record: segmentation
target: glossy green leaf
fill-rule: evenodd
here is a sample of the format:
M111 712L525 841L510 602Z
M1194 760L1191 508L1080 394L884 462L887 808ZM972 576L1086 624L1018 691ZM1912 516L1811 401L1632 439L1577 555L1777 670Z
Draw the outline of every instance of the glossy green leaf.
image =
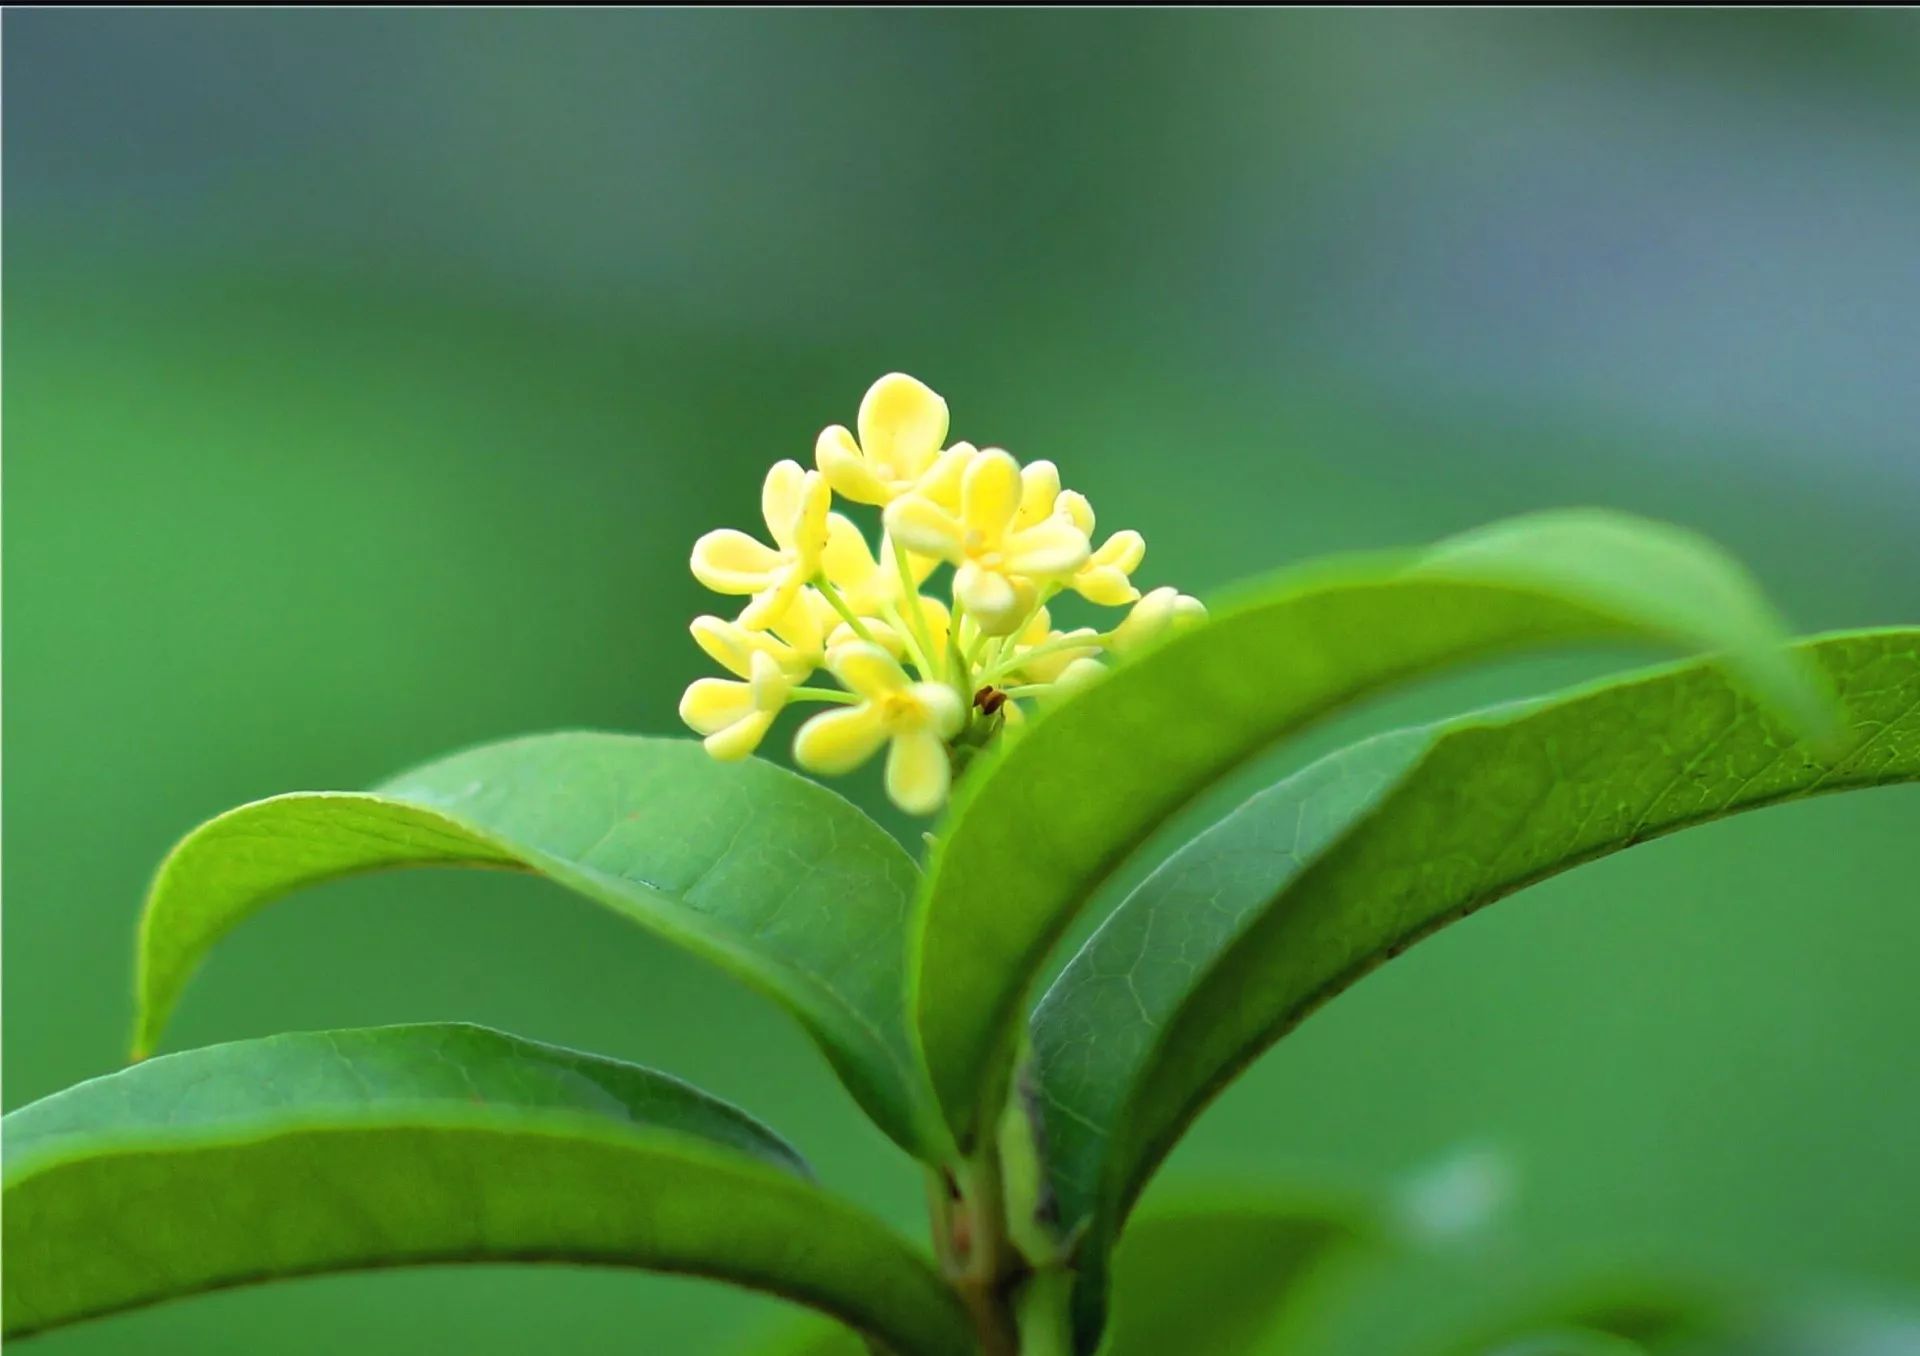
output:
M1429 551L1331 562L1281 576L1050 712L963 781L927 878L911 970L914 1015L940 1103L964 1147L1002 1104L1028 993L1052 948L1092 893L1167 817L1243 763L1315 719L1389 686L1474 659L1576 641L1640 639L1722 652L1754 685L1803 719L1823 709L1819 688L1785 650L1774 616L1742 569L1710 544L1676 529L1604 512L1535 515L1481 530Z
M1253 799L1177 852L1136 888L1074 956L1036 1009L1032 1025L1033 1074L1047 1141L1051 1185L1064 1228L1070 1230L1093 1214L1115 1122L1154 1051L1156 1038L1250 914L1273 900L1312 853L1322 848L1412 765L1431 736L1421 729L1395 732L1318 762Z
M739 1356L875 1356L875 1349L855 1333L842 1325L818 1318L809 1318L781 1325L778 1330L759 1334L732 1350Z
M1668 1277L1634 1279L1614 1278L1588 1284L1529 1305L1526 1313L1506 1319L1468 1339L1446 1345L1446 1356L1663 1356L1684 1353L1704 1356L1733 1301L1721 1285L1680 1285Z
M1483 1356L1647 1356L1647 1348L1632 1339L1594 1329L1568 1327L1548 1330L1509 1339L1485 1350Z
M541 1261L636 1267L721 1278L820 1308L908 1353L964 1356L966 1321L931 1268L881 1224L809 1182L791 1148L742 1113L660 1073L466 1026L422 1026L281 1036L166 1056L72 1088L5 1117L4 1313L9 1338L208 1289L310 1274L421 1263Z
M1123 903L1067 967L1036 1013L1032 1040L1057 1196L1067 1225L1090 1218L1085 1275L1098 1288L1101 1250L1151 1171L1206 1102L1257 1055L1335 993L1438 928L1544 877L1655 836L1737 812L1816 794L1920 779L1920 629L1855 633L1804 643L1795 652L1822 672L1845 706L1848 732L1831 756L1818 756L1713 665L1696 662L1416 730L1394 732L1332 755L1256 797L1170 858ZM1083 1318L1097 1324L1097 1293L1083 1297Z
M1341 1260L1357 1257L1378 1232L1376 1223L1351 1203L1329 1199L1265 1200L1256 1189L1230 1200L1155 1208L1130 1224L1116 1255L1113 1317L1101 1356L1161 1356L1175 1351L1190 1356L1241 1356L1275 1340L1324 1302Z
M803 1022L860 1103L896 1141L927 1156L940 1134L907 1032L902 994L906 920L919 872L903 848L860 811L828 789L763 762L717 764L694 741L565 732L484 746L417 768L371 793L293 793L241 806L195 829L164 860L147 902L139 939L137 1053L151 1050L189 977L213 942L260 908L297 888L375 870L412 866L493 867L536 872L721 965L786 1006Z
M1778 1286L1730 1285L1724 1281L1681 1288L1669 1279L1644 1279L1628 1291L1613 1282L1610 1293L1562 1296L1469 1341L1448 1345L1447 1356L1731 1356L1907 1356L1920 1350L1920 1312L1912 1308L1782 1293Z
M16 1110L4 1118L8 1170L72 1143L125 1135L140 1139L155 1127L197 1133L275 1117L386 1117L398 1109L444 1106L501 1108L521 1112L569 1112L693 1134L801 1176L811 1175L795 1149L748 1114L671 1076L628 1063L533 1041L472 1024L446 1023L287 1034L223 1044L161 1057L82 1083Z

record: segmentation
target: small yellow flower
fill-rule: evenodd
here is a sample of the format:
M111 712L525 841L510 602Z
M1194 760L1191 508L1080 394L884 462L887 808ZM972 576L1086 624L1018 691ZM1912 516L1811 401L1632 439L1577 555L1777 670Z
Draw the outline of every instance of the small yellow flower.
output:
M1128 529L1114 533L1096 549L1068 582L1068 587L1089 601L1102 606L1122 606L1138 600L1141 595L1129 577L1143 562L1146 546L1141 533ZM1094 511L1085 497L1075 492L1069 491L1057 495L1054 511L1061 513L1091 540L1095 525Z
M1111 634L1109 646L1116 654L1132 653L1206 618L1206 609L1197 599L1180 593L1172 587L1162 587L1153 590L1141 598Z
M973 448L964 442L943 453L948 426L948 409L944 400L917 379L894 372L877 380L862 399L857 418L858 437L841 425L827 427L816 440L816 464L834 490L849 501L883 506L912 491L940 499L949 497Z
M1066 582L1066 586L1100 606L1122 606L1137 600L1141 596L1129 577L1145 559L1145 541L1137 531L1124 530L1111 535ZM1058 470L1051 461L1039 460L1021 469L1021 498L1014 525L1027 529L1055 515L1064 517L1091 541L1096 519L1088 499L1076 492L1062 490Z
M877 646L858 641L834 648L828 655L828 669L860 702L815 715L797 733L793 755L803 767L826 776L850 772L871 758L883 744L889 745L884 781L890 798L909 813L926 814L935 811L946 799L951 773L945 741L960 732L966 715L957 692L945 684L912 681L897 661Z
M775 546L769 547L748 534L732 529L718 529L703 535L694 545L691 563L694 576L705 586L721 594L753 596L738 621L750 629L762 629L780 618L819 569L821 555L827 543L831 490L821 474L804 470L796 461L782 460L771 469L762 488L762 513Z
M1026 528L1016 524L1023 492L1018 464L1004 451L987 448L969 462L962 478L958 514L924 495L910 494L891 502L885 514L888 531L912 552L941 558L956 566L953 596L988 636L1011 633L1036 601L1036 584L1072 575L1090 557L1087 537L1062 516L1054 515Z
M720 659L744 681L709 678L698 679L687 688L678 710L683 721L703 737L704 749L717 760L730 761L748 757L758 746L788 698L793 685L777 660L764 649L753 649L747 656L747 662L742 666Z
M709 615L696 618L689 629L697 645L720 665L739 676L748 677L752 653L763 650L775 660L792 683L804 682L824 661L828 629L835 615L816 591L804 588L782 615L766 630L752 630L736 622Z

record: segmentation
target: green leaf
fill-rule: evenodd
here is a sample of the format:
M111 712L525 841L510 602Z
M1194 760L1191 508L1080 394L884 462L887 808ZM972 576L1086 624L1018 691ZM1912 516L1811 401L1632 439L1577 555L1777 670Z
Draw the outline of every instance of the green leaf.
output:
M763 1332L737 1347L738 1356L875 1356L875 1349L843 1325L815 1318L809 1318L783 1324L778 1330Z
M998 1115L1018 1042L1024 1002L1051 949L1101 882L1174 812L1275 741L1362 697L1465 661L1570 641L1649 639L1722 652L1761 690L1802 719L1822 708L1823 695L1783 645L1773 614L1741 568L1707 542L1673 528L1607 513L1571 512L1517 519L1453 540L1423 555L1390 555L1323 563L1282 576L1050 712L964 778L927 878L910 969L913 1012L940 1103L963 1149Z
M1116 1253L1113 1320L1101 1356L1161 1356L1172 1351L1197 1356L1235 1356L1260 1349L1323 1300L1341 1259L1358 1257L1364 1244L1376 1240L1377 1224L1351 1203L1329 1199L1262 1200L1257 1190L1226 1200L1157 1208L1131 1223Z
M1318 761L1252 799L1168 858L1126 898L1071 960L1037 1007L1032 1026L1033 1067L1048 1148L1050 1179L1063 1226L1069 1231L1093 1214L1104 1169L1112 1169L1107 1149L1127 1099L1155 1055L1158 1034L1203 983L1203 976L1254 914L1274 905L1300 868L1388 790L1430 744L1433 731L1422 728L1392 732Z
M371 793L299 793L248 803L189 833L162 864L146 904L138 947L136 1053L151 1050L186 983L210 946L239 922L296 888L375 870L426 865L521 869L536 872L713 961L787 1007L803 1023L864 1109L902 1146L932 1158L941 1135L907 1031L902 996L906 922L919 872L903 848L859 810L823 787L763 762L717 764L693 741L565 732L484 746L417 768Z
M1069 964L1036 1013L1032 1041L1057 1199L1067 1226L1088 1218L1082 1321L1097 1323L1101 1251L1154 1167L1207 1102L1248 1063L1316 1007L1407 946L1480 907L1552 874L1647 839L1719 817L1809 795L1920 779L1920 628L1839 635L1795 647L1839 691L1850 725L1835 757L1819 758L1710 664L1696 662L1599 685L1576 693L1383 736L1334 754L1259 795L1171 857L1131 895Z
M744 1114L673 1079L640 1068L467 1026L421 1026L280 1036L165 1056L59 1093L5 1117L4 1310L8 1338L178 1296L256 1281L365 1268L457 1262L552 1261L645 1268L728 1279L824 1310L906 1352L964 1356L966 1320L929 1266L880 1223L809 1182L793 1150Z
M798 1152L764 1125L733 1106L663 1073L608 1058L552 1046L464 1022L286 1034L218 1045L149 1060L51 1095L5 1116L5 1150L10 1170L43 1153L61 1153L71 1143L126 1135L142 1140L153 1127L192 1132L216 1130L257 1118L386 1116L400 1108L488 1106L523 1112L566 1112L691 1133L803 1177L811 1174Z
M1697 1356L1718 1348L1711 1338L1724 1328L1728 1315L1752 1308L1751 1298L1741 1298L1722 1282L1678 1278L1665 1270L1660 1274L1590 1276L1571 1288L1557 1286L1554 1293L1526 1301L1520 1311L1479 1327L1472 1336L1445 1344L1447 1356L1599 1356L1634 1356L1638 1353L1686 1353Z
M1506 1340L1484 1352L1484 1356L1646 1356L1647 1348L1631 1339L1599 1330L1579 1328L1558 1328Z
M1449 1356L1627 1356L1637 1352L1652 1356L1907 1356L1920 1349L1920 1311L1895 1306L1782 1293L1778 1285L1730 1284L1723 1281L1681 1288L1668 1279L1643 1279L1631 1290L1593 1296L1563 1295L1520 1318L1510 1318L1476 1340L1449 1345Z

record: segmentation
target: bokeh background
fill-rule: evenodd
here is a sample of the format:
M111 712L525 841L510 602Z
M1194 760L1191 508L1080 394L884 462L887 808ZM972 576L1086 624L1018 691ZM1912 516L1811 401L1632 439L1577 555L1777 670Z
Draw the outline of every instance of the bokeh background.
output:
M553 726L670 731L678 689L703 667L683 625L704 603L683 565L698 531L751 520L761 469L851 413L872 377L902 367L948 395L964 436L1059 461L1112 525L1147 530L1149 579L1198 591L1320 551L1418 541L1529 507L1597 502L1694 524L1748 557L1802 629L1920 619L1920 16L1910 13L12 11L5 18L6 623L5 1102L11 1107L117 1065L128 1025L131 928L151 865L195 821L241 800L292 788L357 787L456 745ZM1893 1302L1920 1290L1919 793L1903 789L1779 809L1640 848L1468 921L1371 978L1254 1069L1169 1164L1160 1191L1228 1176L1388 1184L1461 1151L1497 1153L1515 1187L1501 1220L1472 1248L1380 1273L1320 1340L1344 1356L1416 1350L1533 1282L1635 1267ZM265 914L217 952L180 1012L175 1047L288 1029L462 1017L667 1068L738 1100L793 1135L827 1179L912 1227L920 1186L774 1009L615 919L528 879L422 874L337 885ZM48 1337L45 1353L701 1352L748 1340L777 1306L697 1282L538 1269L373 1275L224 1294ZM1539 664L1399 699L1343 733L1586 670Z

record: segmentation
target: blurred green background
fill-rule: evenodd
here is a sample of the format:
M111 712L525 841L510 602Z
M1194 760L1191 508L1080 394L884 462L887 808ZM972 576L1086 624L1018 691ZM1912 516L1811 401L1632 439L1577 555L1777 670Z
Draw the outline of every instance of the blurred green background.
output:
M1308 553L1425 539L1527 507L1598 502L1694 524L1749 558L1803 630L1920 617L1920 17L1907 13L12 11L6 15L6 1105L115 1067L127 1033L131 930L149 870L176 835L234 802L287 789L356 787L456 745L553 726L671 731L678 690L704 667L683 626L705 604L684 563L700 530L751 521L764 465L808 450L883 370L913 371L950 398L959 435L1059 461L1109 525L1147 531L1147 579L1199 591ZM1502 1223L1469 1252L1384 1274L1321 1338L1346 1356L1412 1350L1530 1281L1631 1264L1894 1299L1920 1290L1918 793L1903 789L1784 808L1642 847L1474 919L1392 965L1305 1027L1218 1104L1161 1179L1388 1182L1470 1145L1500 1152L1517 1186ZM182 1007L173 1046L330 1025L466 1018L667 1068L738 1100L794 1137L828 1180L915 1228L920 1184L773 1008L613 918L527 879L423 874L338 884L262 916L218 951ZM43 1340L45 1353L703 1352L775 1320L773 1304L699 1283L552 1269L351 1276L227 1294L97 1323ZM1397 700L1342 733L1589 670L1543 663Z

